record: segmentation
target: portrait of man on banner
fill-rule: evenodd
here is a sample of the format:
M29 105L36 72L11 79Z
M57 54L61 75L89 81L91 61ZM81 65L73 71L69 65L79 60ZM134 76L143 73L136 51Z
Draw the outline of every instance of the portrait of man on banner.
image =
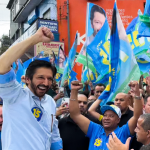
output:
M60 45L58 56L58 67L60 68L64 68L65 66L66 60L66 56L64 51L62 47Z
M89 64L95 60L95 58L90 56L100 55L100 46L102 50L103 48L104 50L104 45L106 45L106 43L104 42L108 41L109 37L109 31L110 31L107 19L106 14L103 8L99 6L92 3L88 3L87 5L87 9L86 26L86 41L80 53L82 56L83 58L83 55L86 56L86 52L88 54L85 61L87 62L88 59L87 67L88 73L86 76L89 76L94 75L94 78L96 78L96 74L94 73L91 74L91 68ZM95 47L96 45L96 49L94 48L91 49L91 53L94 55L90 55L87 50L87 48L92 42ZM94 67L98 70L99 70L98 65L93 64ZM99 48L97 48L97 46L101 41L101 45L100 43ZM84 78L83 74L82 76L83 82L85 77ZM95 40L94 39L98 41L98 43L93 41ZM84 68L86 67L83 67L83 72L85 71ZM90 80L92 79L89 77L89 81Z
M86 40L85 45L84 45L82 54L85 55L86 49L86 48L93 40L98 32L100 31L104 24L106 19L106 14L103 8L99 6L92 3L88 3L87 10L87 17L86 21L87 19L86 26Z

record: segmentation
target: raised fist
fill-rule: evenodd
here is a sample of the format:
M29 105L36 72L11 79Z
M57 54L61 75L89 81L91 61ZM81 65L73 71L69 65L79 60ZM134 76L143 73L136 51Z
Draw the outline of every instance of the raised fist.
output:
M71 90L77 90L77 91L83 88L83 84L79 81L72 81L71 84Z
M39 28L35 35L38 39L37 38L38 42L43 42L47 43L51 42L54 38L54 36L52 32L51 32L49 28L45 27L40 27L42 28Z

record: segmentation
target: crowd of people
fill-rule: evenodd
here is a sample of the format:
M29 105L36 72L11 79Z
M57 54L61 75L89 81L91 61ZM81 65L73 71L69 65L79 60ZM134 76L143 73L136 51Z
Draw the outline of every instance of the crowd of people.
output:
M71 85L71 89L69 89L67 79L64 83L64 87L60 88L54 80L57 70L51 63L43 60L36 60L30 63L29 67L27 68L25 76L22 77L22 81L26 83L26 88L24 88L15 80L15 72L11 67L12 63L22 56L30 47L40 42L50 42L54 37L50 30L46 27L42 27L32 36L24 41L21 42L8 49L0 58L0 111L1 149L6 150L76 150L127 150L131 149L138 150L149 150L150 148L150 82L146 80L146 89L140 84L143 82L132 81L128 84L130 89L128 93L118 93L115 98L114 102L107 102L106 105L101 106L101 102L104 101L98 99L101 94L106 88L104 84L98 84L95 86L90 82L85 82L85 89L83 92L83 84L78 81L72 81Z

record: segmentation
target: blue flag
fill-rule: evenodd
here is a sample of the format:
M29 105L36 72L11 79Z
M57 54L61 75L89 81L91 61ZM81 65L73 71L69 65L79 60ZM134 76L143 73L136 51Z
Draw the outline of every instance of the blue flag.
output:
M103 100L101 104L101 105L105 104L109 101L114 101L116 94L121 92L126 93L130 90L129 89L128 85L130 81L134 80L138 81L140 77L140 73L139 68L133 54L132 49L129 43L125 30L118 11L117 6L115 1L114 7L112 21L112 25L110 41L110 53L109 58L110 62L109 69L109 82L104 91L100 96L99 99Z
M134 31L135 31L136 26L139 21L139 17L135 17L137 18L134 18L127 28L126 31L127 34L129 34Z
M15 71L16 75L16 79L20 84L21 82L21 76L24 75L25 71L23 64L22 64L20 59L18 59L14 64L13 62L13 67Z
M109 67L109 43L108 39L109 31L109 26L107 20L108 19L106 19L104 24L100 31L97 34L91 44L90 43L88 47L87 45L87 51L88 55L92 58L94 66L98 72L99 74L104 75L108 73Z
M140 22L140 17L136 17L130 24L126 31L128 35L128 38L130 42L134 54L140 69L141 74L145 75L143 76L145 77L149 76L149 71L150 53L149 47L150 39L147 37L141 37L137 39L137 37L139 33L139 28L141 21Z
M61 80L62 76L63 75L57 72L55 78L56 82L62 81Z
M86 66L83 70L82 76L82 80L81 78L82 83L85 83L87 81L91 81L92 83L96 82L96 81L98 74L96 73L94 74L90 69L88 70Z
M146 0L146 4L144 12L144 14L139 16L140 18L140 22L141 20L139 28L139 33L137 37L137 38L144 37L150 37L150 0Z
M116 15L117 13L117 7L115 2L113 13L112 22L112 26L110 40L110 47L109 62L110 60L109 69L109 82L107 86L106 87L106 88L99 98L99 99L103 100L107 100L112 92L114 92L117 80L117 72L119 60L120 41L119 38L118 27Z
M71 82L77 80L76 75L78 74L72 70L71 71L71 72L68 78L68 85L71 90Z
M94 83L96 77L96 80L99 74L105 75L107 71L108 74L109 53L109 42L108 40L110 36L109 33L109 26L108 24L105 10L101 7L97 5L92 3L88 3L87 6L86 25L86 41L80 52L79 56L76 61L76 62L83 64L82 82L91 81ZM95 16L94 14L95 10L99 12L102 15L98 16L97 17L96 21L94 24Z
M44 51L41 51L38 55L34 57L34 59L43 58L44 56Z
M107 85L109 80L109 73L103 76L99 75L96 80L93 84L95 85L101 83Z
M65 66L62 78L61 82L61 86L63 86L65 80L67 80L72 70L73 65L76 53L77 47L78 31L76 34L74 43L69 53L69 54L66 65Z
M90 43L89 41L94 34L93 34L89 37L87 37L87 43L88 41L89 45L87 45L86 51L87 53L91 58L95 68L96 68L97 72L102 76L103 76L108 73L109 69L109 50L110 42L109 44L110 32L109 26L105 12L100 6L95 5L91 3L88 3L89 7L100 9L103 13L105 19L104 22L103 26L99 29L98 33L97 33L94 38ZM87 34L89 34L90 28L89 30L90 26L88 23L87 28ZM98 19L102 21L100 18ZM91 12L92 14L92 9ZM91 20L90 23L91 25ZM93 28L92 31L94 30ZM88 20L89 22L89 19Z

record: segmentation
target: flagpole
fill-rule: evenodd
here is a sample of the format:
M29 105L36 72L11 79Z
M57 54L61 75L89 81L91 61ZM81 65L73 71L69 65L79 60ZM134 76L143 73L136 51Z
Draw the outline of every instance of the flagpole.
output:
M88 63L88 56L86 51L86 57L87 67L89 79L91 81L89 70Z
M86 51L86 57L87 67L89 78L90 82L91 80L89 70L88 64L87 53ZM77 61L77 59L80 55L82 50L82 47L80 51L80 52L77 57L76 59ZM75 63L74 65L76 64L76 60ZM84 46L84 45L83 44L83 46ZM75 66L73 66L73 67L74 67ZM69 75L70 75L70 74L69 73Z

